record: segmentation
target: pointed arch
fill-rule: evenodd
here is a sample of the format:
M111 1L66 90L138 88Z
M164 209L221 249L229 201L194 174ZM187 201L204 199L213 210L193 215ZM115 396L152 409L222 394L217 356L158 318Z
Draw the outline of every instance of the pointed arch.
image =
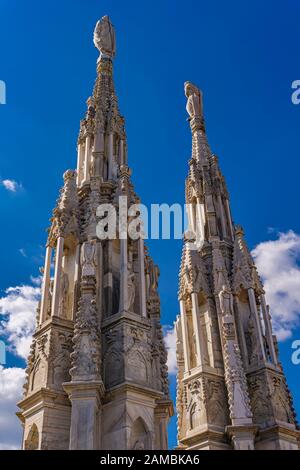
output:
M144 420L140 417L133 422L131 429L130 438L130 449L135 450L152 450L152 443L151 434Z
M28 433L27 438L24 445L25 450L38 450L39 446L39 432L36 424L34 423L33 423Z

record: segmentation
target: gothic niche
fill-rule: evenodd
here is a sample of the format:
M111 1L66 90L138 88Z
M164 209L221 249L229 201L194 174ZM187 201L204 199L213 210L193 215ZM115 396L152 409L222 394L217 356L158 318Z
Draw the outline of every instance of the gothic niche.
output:
M188 334L189 342L188 340L189 345L190 361L191 368L197 367L196 366L196 351L195 336L193 326L192 318L192 314L191 310L187 310L187 326Z
M210 317L208 309L208 305L207 298L203 292L200 292L198 296L199 313L201 320L202 335L203 341L203 355L204 363L213 367L214 365L214 357L212 339L210 321Z
M248 291L245 289L241 289L238 296L238 307L245 338L248 356L249 365L257 364L259 359L259 345L255 327L255 320L251 312L249 304Z
M122 356L118 350L112 348L107 351L105 356L104 363L104 378L105 386L108 388L118 384L122 382L123 378L123 361Z
M60 289L58 313L59 317L64 318L71 320L73 319L74 291L75 274L76 258L76 244L72 236L65 239L64 246L64 254L62 262L62 270L60 282Z
M70 337L66 337L64 333L58 333L56 340L55 347L56 347L55 356L53 360L53 385L57 388L62 389L62 383L69 381L70 377L69 373L70 363L70 352L72 343Z
M128 367L128 375L131 380L138 382L147 383L148 379L147 368L146 362L142 353L135 348L129 352L127 361Z
M119 240L113 240L112 243L112 310L112 314L118 313L119 309L120 295L120 244Z
M151 436L149 431L143 419L139 418L134 421L134 422L131 429L130 440L130 444L129 448L133 450L150 450L152 449L151 440Z
M31 391L35 390L35 389L40 387L44 384L45 372L45 365L43 361L39 358L38 357L34 365L33 370L32 378Z
M187 410L189 415L189 424L190 430L194 430L204 423L205 419L205 408L203 400L201 388L201 384L199 380L195 380L189 384L187 388L188 402L188 406Z
M38 450L39 446L39 434L38 429L35 423L33 423L28 433L27 438L25 441L24 446L25 450Z

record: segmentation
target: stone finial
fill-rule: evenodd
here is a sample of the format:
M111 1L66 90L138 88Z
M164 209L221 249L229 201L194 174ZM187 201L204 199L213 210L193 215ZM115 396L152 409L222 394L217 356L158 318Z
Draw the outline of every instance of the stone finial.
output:
M244 231L242 226L240 225L235 225L235 232L236 236L243 237L244 235Z
M116 44L115 31L113 26L110 21L109 17L106 15L101 18L97 23L94 32L94 44L96 48L100 51L100 58L110 58L110 59L114 58L116 51Z

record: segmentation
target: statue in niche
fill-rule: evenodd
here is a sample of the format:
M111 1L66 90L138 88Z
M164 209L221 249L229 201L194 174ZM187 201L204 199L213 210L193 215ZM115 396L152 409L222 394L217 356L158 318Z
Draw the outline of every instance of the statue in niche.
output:
M51 279L50 281L48 295L47 313L47 318L50 318L51 316L52 305L53 289L54 283L54 279Z
M159 275L160 275L159 267L153 263L152 259L149 264L150 270L149 274L150 276L150 284L149 288L150 292L150 295L155 295L157 292Z
M202 100L202 94L201 90L196 87L195 85L190 82L185 82L184 86L185 92L185 94L187 98L187 102L186 109L190 117L190 119L197 118L201 118L202 116L203 111Z
M252 364L258 361L258 345L255 328L252 317L252 315L250 315L247 324L247 331L245 332L245 336L248 353L249 360L249 364Z
M116 43L115 32L113 27L108 16L107 15L102 17L102 19L97 22L94 32L94 44L96 48L100 51L100 57L107 58L112 58L115 56L116 48Z
M67 305L69 286L69 279L67 273L63 272L61 276L60 289L59 311L59 316L63 318L67 318Z
M61 389L61 384L69 379L69 348L68 341L64 334L59 334L58 337L57 353L53 361L53 384Z
M90 242L86 242L84 243L83 243L81 252L82 274L84 276L95 275L95 244Z
M224 316L229 316L233 315L233 298L231 292L226 286L227 285L223 285L221 290L219 294L219 298L221 311Z

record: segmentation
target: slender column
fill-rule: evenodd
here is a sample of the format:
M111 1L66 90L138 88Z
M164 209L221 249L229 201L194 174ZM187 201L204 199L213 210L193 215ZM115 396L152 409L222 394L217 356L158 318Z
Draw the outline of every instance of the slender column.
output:
M235 319L238 330L240 334L241 343L239 344L241 345L242 357L244 364L247 368L249 365L249 360L246 342L245 337L244 328L242 323L242 319L239 310L239 301L236 295L233 298L234 306L235 314L236 312Z
M76 247L75 259L75 263L74 282L74 293L73 308L73 312L72 312L74 321L75 317L77 309L77 305L78 291L79 286L80 266L80 256L81 246L79 243Z
M144 251L144 241L142 237L140 237L138 241L139 258L140 284L140 295L141 313L143 317L147 317L146 300L146 293L145 276L145 272Z
M256 326L258 337L259 342L261 349L263 360L266 361L266 356L265 352L263 339L262 335L262 331L261 324L258 312L256 303L255 294L253 288L249 288L248 291L248 295L250 304L250 308L253 315L255 319Z
M233 241L234 239L234 233L232 221L231 213L228 199L227 198L225 204L226 211L228 222L230 232L230 236Z
M269 314L266 303L264 295L261 295L260 298L262 308L262 312L265 325L267 340L270 350L271 357L274 364L277 365L278 362L275 349L273 340L272 327Z
M44 269L43 282L42 289L41 304L40 315L39 324L41 324L46 318L49 299L50 277L51 258L52 252L52 247L48 244L46 248L45 262Z
M103 176L103 168L104 148L104 137L103 132L98 132L95 136L94 152L94 156L98 158L95 159L97 164L95 170L95 175L98 176Z
M193 325L195 337L196 350L197 356L197 366L203 366L203 356L201 348L201 332L200 315L198 303L198 297L197 293L193 293L191 294L192 302L192 313Z
M85 155L84 174L84 182L88 181L89 177L89 173L90 163L89 158L90 160L90 135L88 135L86 136L85 149Z
M180 300L181 323L182 332L183 348L184 358L185 368L185 372L189 372L190 370L190 361L189 346L189 342L187 324L187 320L186 313L185 304L183 300Z
M124 142L121 138L120 142L119 155L120 166L124 165L125 164L124 159Z
M205 236L204 232L205 220L204 209L203 204L200 203L200 199L198 197L197 199L197 218L196 229L196 233L197 235L199 231L200 239L201 241L204 240Z
M218 202L220 213L221 225L223 234L223 238L225 238L227 234L226 223L225 224L224 209L222 199L220 194L218 194Z
M189 225L188 223L189 227L188 227L194 234L195 232L195 224L193 214L193 204L191 203L190 202L187 206L188 219Z
M83 151L83 144L80 142L79 141L77 148L77 184L80 185L83 178L82 168L83 164L83 156L84 158Z
M61 235L57 241L56 253L55 270L54 281L52 301L52 310L51 315L53 316L58 314L60 288L62 269L63 248L64 246L64 239Z
M120 242L120 312L126 310L128 302L128 260L127 243L127 239L121 239Z
M108 179L112 179L113 174L113 167L112 169L113 163L113 133L110 133L108 137Z

